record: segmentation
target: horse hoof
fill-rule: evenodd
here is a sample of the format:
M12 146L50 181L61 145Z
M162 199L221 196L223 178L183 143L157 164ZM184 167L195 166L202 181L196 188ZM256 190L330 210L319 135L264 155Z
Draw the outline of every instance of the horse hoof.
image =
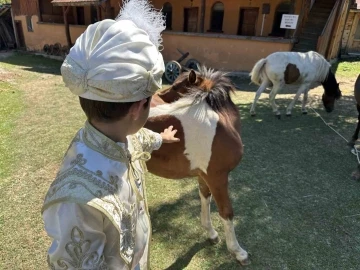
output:
M291 114L286 114L287 117L291 117L293 115Z
M251 263L249 259L250 258L247 258L238 262L243 266L249 265Z
M213 238L210 238L208 239L211 245L215 245L219 243L220 242L220 238L218 236L212 239Z
M281 115L279 114L280 115L275 115L276 118L280 120L281 119Z
M347 144L349 147L354 148L355 144L355 142L353 141L349 141Z
M302 113L303 115L307 115L309 113L307 111L303 111Z
M256 113L251 113L251 117L255 117L256 115Z

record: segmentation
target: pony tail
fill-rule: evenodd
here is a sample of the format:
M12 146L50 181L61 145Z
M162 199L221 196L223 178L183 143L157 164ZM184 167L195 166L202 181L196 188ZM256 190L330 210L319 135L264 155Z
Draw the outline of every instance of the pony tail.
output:
M252 70L250 74L252 82L258 85L260 85L264 75L263 72L263 68L267 61L268 60L264 58L260 60L255 64L255 65Z

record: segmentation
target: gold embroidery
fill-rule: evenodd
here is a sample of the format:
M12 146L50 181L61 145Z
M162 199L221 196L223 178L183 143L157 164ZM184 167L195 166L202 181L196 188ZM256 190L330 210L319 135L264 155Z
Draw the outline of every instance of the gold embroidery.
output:
M138 131L137 135L140 142L138 140L138 143L140 143L143 150L143 151L147 152L151 152L157 144L157 141L155 137L148 129L143 128ZM133 136L131 137L136 137L134 136ZM134 142L134 139L133 140Z
M47 263L50 270L55 270L55 265L54 264L50 262L50 257L48 254L47 259Z
M103 270L107 269L106 263L105 263L103 254L101 257L97 252L98 251L89 252L91 244L91 240L85 240L83 232L76 226L71 230L71 242L67 243L65 247L66 252L70 257L72 259L62 258L57 261L58 266L62 269L67 269L70 267L77 269L103 269Z
M120 235L120 248L119 254L130 268L134 254L135 248L135 241L137 204L144 197L145 189L145 184L140 191L135 182L142 184L146 170L146 166L145 162L151 155L143 151L142 144L136 135L129 136L134 150L131 154L126 150L100 133L87 122L85 128L80 131L76 136L70 149L69 155L63 169L59 173L51 186L45 199L43 211L53 204L65 201L70 201L82 204L87 204L97 209L107 216L118 230ZM93 171L87 168L88 166L87 161L82 154L78 152L81 144L85 144L89 148L102 154L107 158L121 162L127 165L129 176L129 183L137 196L137 203L132 203L120 201L120 197L116 195L122 188L121 175L111 175L106 169L103 171L94 169ZM85 249L74 245L87 244L86 240L79 238L75 242L72 235L72 246L68 246L67 253L72 252L78 255L80 250L85 254ZM77 255L69 261L60 261L61 270L75 260ZM138 169L137 162L141 165L141 170ZM145 207L148 215L148 209L145 201ZM76 157L69 161L69 156ZM76 229L75 233L81 235Z

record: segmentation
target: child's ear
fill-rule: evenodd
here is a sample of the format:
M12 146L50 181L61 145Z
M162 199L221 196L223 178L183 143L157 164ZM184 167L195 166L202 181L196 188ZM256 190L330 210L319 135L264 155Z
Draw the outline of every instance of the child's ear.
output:
M143 107L144 109L144 105L147 101L147 99L144 99L134 103L133 104L130 108L129 113L132 117L133 120L136 120L140 117Z

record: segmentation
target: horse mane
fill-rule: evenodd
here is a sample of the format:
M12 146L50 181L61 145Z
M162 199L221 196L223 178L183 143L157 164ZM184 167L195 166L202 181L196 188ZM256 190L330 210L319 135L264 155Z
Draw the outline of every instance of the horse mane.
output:
M315 65L316 63L317 70L317 74L318 79L320 82L324 82L327 78L328 77L331 65L322 55L316 52L310 52L312 53L311 58L313 58Z
M201 100L205 100L210 107L216 112L220 112L229 107L237 111L237 109L235 105L231 99L230 94L235 92L234 90L235 88L229 77L228 77L226 73L212 69L203 65L198 67L197 76L203 80L199 86L192 86L188 89L189 93L185 95L192 97L195 102ZM183 76L188 76L190 72L188 71L183 73Z

